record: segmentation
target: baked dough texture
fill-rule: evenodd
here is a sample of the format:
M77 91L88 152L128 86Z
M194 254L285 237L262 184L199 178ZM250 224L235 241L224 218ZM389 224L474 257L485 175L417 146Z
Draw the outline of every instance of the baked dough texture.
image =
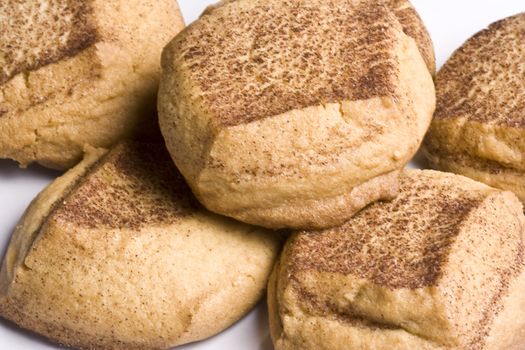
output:
M405 34L395 14L383 1L333 0L292 1L288 0L238 0L224 3L210 10L176 37L164 50L158 106L161 128L172 157L198 199L210 210L249 223L271 228L321 228L340 224L374 200L393 198L397 192L398 172L411 158L418 148L429 125L435 104L433 80L415 41Z
M318 231L305 231L294 233L287 243L270 279L268 295L271 332L276 350L292 349L313 350L373 349L398 350L414 349L429 350L461 349L480 350L522 349L525 338L524 294L525 280L524 242L525 222L521 204L514 194L494 189L465 177L447 173L414 170L402 173L400 195L392 202L378 202L366 208L340 227Z
M0 315L24 328L34 331L64 345L82 349L165 349L181 344L209 337L225 329L251 309L263 294L273 265L280 249L280 239L277 234L212 214L199 206L162 145L133 142L120 145L111 151L91 150L82 162L50 185L33 202L18 226L7 251L0 275Z
M453 54L438 73L436 79L437 105L436 112L424 146L425 152L432 166L438 169L462 174L496 187L515 192L521 200L525 201L525 83L525 67L522 63L525 59L525 14L519 14L495 23L475 35Z
M402 26L404 32L415 40L428 68L430 72L434 75L436 69L434 48L431 38L425 25L421 18L409 0L383 0L384 5L389 7L393 12ZM239 0L222 0L215 4L208 6L202 15L206 15L210 13L215 9L224 5Z
M85 145L108 148L124 138L152 124L155 120L155 106L160 70L160 57L162 49L184 26L176 0L67 0L61 1L39 0L29 1L3 0L0 4L0 158L12 158L24 166L35 161L50 168L67 169L81 161Z

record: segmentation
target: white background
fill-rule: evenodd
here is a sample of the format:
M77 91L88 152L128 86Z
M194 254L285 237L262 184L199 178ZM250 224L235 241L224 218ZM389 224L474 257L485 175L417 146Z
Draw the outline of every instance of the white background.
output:
M519 0L412 0L428 27L434 42L439 67L449 57L451 53L469 37L492 22L510 15L525 11L525 1ZM25 170L19 169L14 162L7 160L0 160L0 252L2 256L14 227L29 203L36 194L59 174L34 165ZM267 318L264 301L255 310L241 321L220 335L203 342L180 347L181 350L237 350L272 350L267 328ZM18 329L13 325L0 320L0 350L37 350L58 348L37 336ZM195 20L206 6L215 1L201 0L178 0L187 24Z

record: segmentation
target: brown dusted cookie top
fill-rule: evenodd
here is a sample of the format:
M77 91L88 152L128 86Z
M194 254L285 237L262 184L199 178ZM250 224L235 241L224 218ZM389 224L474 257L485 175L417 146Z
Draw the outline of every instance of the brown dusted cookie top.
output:
M525 61L525 12L494 23L471 38L460 48L453 55L438 73L436 78L437 104L435 118L439 119L452 118L466 118L471 121L520 128L525 127L525 79L525 65L521 62Z
M395 95L398 62L394 50L402 31L401 26L393 14L382 1L322 0L299 1L295 0L241 0L226 3L210 11L176 38L167 51L162 64L171 66L187 77L217 122L222 125L238 125L296 109L346 100L361 100L375 97Z
M2 0L0 4L0 86L18 73L36 70L45 65L59 61L65 57L72 56L95 43L97 39L97 33L92 12L92 0L34 1Z
M404 32L415 40L429 70L433 75L435 72L435 57L433 44L429 34L417 11L408 0L382 0L394 13L401 25ZM209 14L214 10L224 5L238 0L222 0L216 4L208 6L202 16Z
M435 172L408 173L402 175L400 195L391 202L378 202L363 210L348 222L340 227L322 231L304 232L296 235L294 243L291 247L290 260L294 262L292 268L297 271L312 270L322 272L348 274L367 279L376 284L394 288L419 288L434 285L441 275L441 269L448 255L450 247L459 233L460 226L470 212L482 203L484 195L469 188L462 189L445 177L440 179Z
M394 13L401 24L404 32L415 40L429 70L434 75L436 67L435 60L435 56L433 44L429 34L421 18L416 10L408 0L385 0L386 4L394 11Z
M138 228L145 225L174 223L181 217L191 214L199 208L198 204L184 180L174 165L168 153L163 145L149 143L132 142L118 145L109 154L102 158L69 194L55 212L55 217L58 221L71 222L79 226L90 228L102 227L117 228Z

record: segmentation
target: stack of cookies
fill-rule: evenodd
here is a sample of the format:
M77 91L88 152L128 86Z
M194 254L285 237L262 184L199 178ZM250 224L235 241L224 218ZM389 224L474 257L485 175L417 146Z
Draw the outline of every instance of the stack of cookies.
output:
M177 4L170 0L48 1L22 2L8 0L0 9L0 103L0 157L15 159L23 166L33 162L68 171L46 188L31 204L13 234L0 273L0 316L63 345L81 349L165 349L216 335L244 316L267 291L271 336L276 349L332 350L355 349L523 349L525 343L525 217L520 199L525 200L521 173L525 147L521 147L522 114L521 60L525 58L525 17L521 15L496 23L467 42L436 75L433 45L422 21L408 0L222 0L184 30ZM422 145L431 165L446 172L403 169ZM466 175L483 183L450 172Z

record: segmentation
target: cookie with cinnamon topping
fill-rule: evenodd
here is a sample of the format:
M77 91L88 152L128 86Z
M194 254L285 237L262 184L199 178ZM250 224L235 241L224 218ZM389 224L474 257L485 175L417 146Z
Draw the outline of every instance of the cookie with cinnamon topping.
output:
M521 200L525 202L525 94L525 82L523 78L525 74L525 12L494 23L465 42L442 67L436 77L437 106L435 115L424 144L424 150L431 164L434 168L467 176L492 186L516 193Z
M184 27L176 0L63 0L59 1L39 0L30 1L2 0L0 4L0 158L14 159L23 167L35 161L49 168L64 169L72 167L82 159L84 146L110 148L124 138L156 123L155 106L160 70L161 49Z
M435 100L432 77L415 40L406 34L392 7L381 0L320 0L306 1L284 0L238 0L226 2L208 12L179 35L165 48L162 61L163 70L159 95L160 124L170 153L198 199L210 210L246 222L272 228L321 228L341 224L365 206L379 199L390 199L396 196L399 172L416 152L430 122Z
M120 145L109 152L91 150L85 160L47 187L33 202L17 227L7 251L0 275L0 316L66 346L85 349L167 349L177 345L206 338L226 329L251 309L263 295L271 269L280 249L280 239L274 232L240 223L208 212L196 200L175 167L163 145L134 142Z
M448 173L415 170L402 173L399 197L390 202L379 202L367 207L343 225L332 229L296 232L288 241L272 275L268 293L271 333L276 349L329 350L358 349L396 350L417 349L431 350L474 349L484 350L521 349L525 340L524 294L525 284L525 219L521 203L513 193L498 190L464 177Z

